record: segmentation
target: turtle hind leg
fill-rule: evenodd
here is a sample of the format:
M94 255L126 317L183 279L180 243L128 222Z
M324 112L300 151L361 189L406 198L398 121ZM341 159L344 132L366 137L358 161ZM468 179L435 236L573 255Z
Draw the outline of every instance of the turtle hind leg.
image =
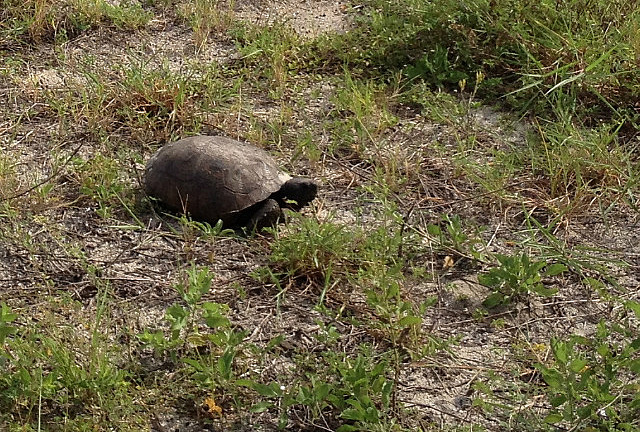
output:
M275 226L283 216L281 208L277 201L273 199L268 199L263 202L261 202L251 207L251 211L248 215L249 217L247 221L244 225L247 229L260 232L263 228Z

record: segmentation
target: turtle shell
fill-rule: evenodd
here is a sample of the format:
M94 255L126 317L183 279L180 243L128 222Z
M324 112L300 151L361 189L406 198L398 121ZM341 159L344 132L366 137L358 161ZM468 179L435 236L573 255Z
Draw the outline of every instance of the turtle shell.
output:
M291 177L279 169L275 160L265 151L252 145L222 136L193 136L163 146L148 161L145 171L145 189L147 194L157 198L169 208L179 212L186 212L196 219L214 223L221 219L225 223L233 223L237 213L265 200L280 189Z

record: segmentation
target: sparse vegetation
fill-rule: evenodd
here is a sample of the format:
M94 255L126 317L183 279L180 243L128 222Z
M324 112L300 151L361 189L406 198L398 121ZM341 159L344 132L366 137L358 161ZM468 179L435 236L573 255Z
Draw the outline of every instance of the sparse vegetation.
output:
M464 431L640 430L640 302L637 277L638 157L640 13L633 1L483 1L368 0L308 13L241 1L0 0L0 430L197 430ZM224 134L263 146L278 156L285 170L318 178L323 186L313 208L266 233L245 236L166 211L142 193L144 161L162 143L196 133ZM305 32L307 23L327 25L338 19L349 31ZM326 7L326 2L299 2L307 7Z

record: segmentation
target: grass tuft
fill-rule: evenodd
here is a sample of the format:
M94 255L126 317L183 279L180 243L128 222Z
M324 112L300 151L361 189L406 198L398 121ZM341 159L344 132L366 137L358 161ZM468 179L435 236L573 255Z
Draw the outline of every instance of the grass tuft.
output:
M0 31L0 42L37 43L41 41L56 41L63 42L92 27L106 24L122 29L134 30L143 27L151 18L151 14L143 8L139 2L131 1L113 3L105 0L29 0L25 1L3 0L0 15L0 21L3 25Z

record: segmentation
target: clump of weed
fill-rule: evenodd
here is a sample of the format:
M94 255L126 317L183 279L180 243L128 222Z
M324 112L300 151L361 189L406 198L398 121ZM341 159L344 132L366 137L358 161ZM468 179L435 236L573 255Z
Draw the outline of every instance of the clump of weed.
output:
M129 63L118 67L116 71L106 70L98 65L87 64L82 71L85 79L63 92L47 92L47 103L51 110L60 118L60 122L71 127L85 126L88 133L102 141L116 133L124 135L144 147L150 143L165 142L182 135L198 131L210 111L219 109L235 97L236 86L223 86L217 67L192 70L187 75L173 71L166 66L157 67L146 62L131 58Z
M594 336L590 337L574 335L566 339L553 339L550 345L553 356L549 362L536 365L548 387L545 392L552 407L549 414L544 418L545 423L578 429L589 428L604 430L633 430L640 427L640 398L638 376L640 372L640 361L637 356L640 346L639 333L632 327L626 327L601 321Z
M209 38L212 33L224 33L230 29L234 24L233 8L232 4L226 7L220 4L220 0L195 0L191 2L185 2L179 6L179 13L184 19L190 23L194 33L194 43L198 49L202 49L206 44Z
M134 134L142 134L134 137L143 142L148 139L147 134L153 135L158 133L166 140L174 133L184 128L189 129L195 129L198 118L194 114L196 110L196 96L198 92L198 81L193 81L187 76L175 74L164 68L153 69L144 65L132 64L122 70L123 79L115 83L111 100L115 103L111 110Z
M298 224L292 224L286 235L278 236L271 246L271 260L274 270L281 275L296 278L305 278L322 286L333 283L337 280L346 281L350 276L359 272L365 273L377 267L388 268L403 268L406 259L399 254L404 244L404 250L409 257L414 239L412 234L403 232L401 225L395 225L398 221L389 221L389 225L382 224L378 227L366 229L328 221L320 222L311 218L300 218Z
M144 10L139 2L118 2L117 5L104 0L29 0L25 1L3 0L0 15L1 30L0 37L6 41L16 41L37 42L43 40L65 40L86 29L104 22L109 23L119 28L134 29L144 26L151 18L152 14Z
M483 305L489 308L508 303L530 293L534 293L543 296L553 296L558 289L546 288L543 283L543 278L557 275L565 271L567 267L562 264L548 264L541 260L533 260L525 253L516 256L496 255L499 266L490 269L487 273L478 276L478 282L492 289L493 293L486 298Z
M557 203L563 203L563 208L556 209L562 212L586 210L595 202L605 208L612 203L631 199L630 204L635 206L634 193L637 189L638 177L637 163L633 154L635 148L627 148L621 144L617 134L619 127L604 125L597 129L585 129L574 126L571 121L565 120L542 125L538 139L533 139L531 153L533 170L543 173L549 181L549 198Z
M105 219L110 218L113 214L114 209L131 206L133 198L133 189L124 175L121 161L101 154L98 154L88 160L84 160L77 158L73 162L76 180L79 185L79 191L82 196L87 197L96 202L98 206L96 211L99 216Z
M305 43L291 28L281 23L276 23L267 27L251 26L247 25L235 28L232 34L239 44L239 50L245 65L252 67L253 73L265 80L263 84L271 98L278 100L282 98L292 75L296 74L305 65L304 61Z
M351 265L351 260L357 257L357 249L362 240L356 233L352 232L344 225L329 223L320 223L312 219L303 219L300 225L294 227L294 231L278 239L272 245L271 260L277 268L284 270L291 276L306 276L320 281L328 275L336 275L336 272L347 273Z
M343 82L332 98L334 106L331 116L336 120L332 120L331 130L333 134L332 147L328 150L337 154L356 155L362 159L364 151L374 145L385 131L396 124L398 120L391 110L392 96L388 95L388 86L371 80L363 81L352 77L349 71L345 69Z
M119 358L114 354L120 350L111 344L97 331L82 333L76 327L61 325L60 315L51 321L40 320L41 324L18 324L18 315L14 313L3 302L0 312L0 362L3 366L3 373L0 380L0 421L25 425L56 425L63 419L66 424L95 425L103 424L105 412L116 413L129 417L134 424L138 419L135 406L128 391L130 387L130 377L127 371L118 365Z
M354 70L364 74L388 76L390 71L402 70L411 79L421 79L437 87L455 88L461 80L473 80L479 70L483 73L484 83L478 94L491 97L509 95L503 100L520 109L535 108L548 116L551 106L548 96L558 90L575 92L579 102L575 108L593 118L602 115L636 119L630 107L637 96L633 83L638 80L638 71L634 66L638 56L637 25L639 12L632 1L616 2L575 0L556 4L506 0L471 2L429 2L422 0L406 0L399 2L367 0L367 13L357 17L359 25L345 36L328 39L322 46L328 47L326 56L348 64Z

